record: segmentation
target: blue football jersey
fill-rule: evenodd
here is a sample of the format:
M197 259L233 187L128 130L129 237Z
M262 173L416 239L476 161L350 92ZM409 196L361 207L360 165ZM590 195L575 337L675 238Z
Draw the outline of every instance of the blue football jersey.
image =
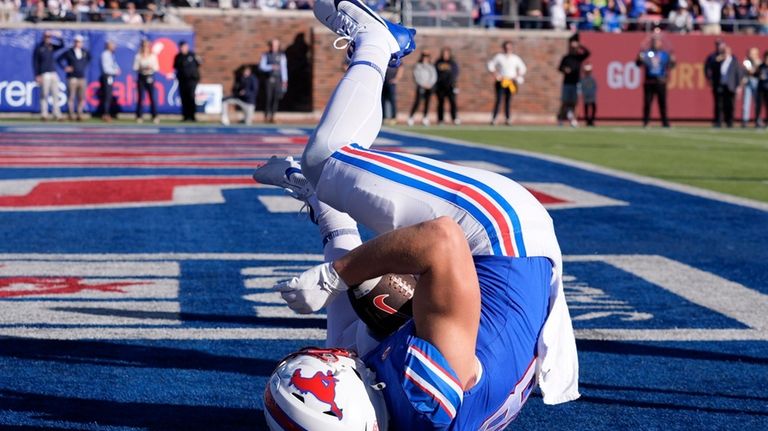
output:
M416 336L412 320L384 340L363 359L377 374L377 379L385 384L383 391L390 416L390 430L501 430L514 420L535 384L535 362L537 338L547 315L552 263L545 257L517 258L498 256L474 256L481 292L481 316L476 348L480 369L478 382L467 391L463 391L456 374L437 348L427 341Z

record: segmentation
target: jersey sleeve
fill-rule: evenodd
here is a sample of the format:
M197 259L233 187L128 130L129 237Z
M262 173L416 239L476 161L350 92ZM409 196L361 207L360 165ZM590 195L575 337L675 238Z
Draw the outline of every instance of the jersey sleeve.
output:
M415 410L425 416L434 425L434 429L442 429L448 426L455 418L463 399L463 390L456 374L438 349L428 342L415 336L410 336L405 354L402 385L405 394Z

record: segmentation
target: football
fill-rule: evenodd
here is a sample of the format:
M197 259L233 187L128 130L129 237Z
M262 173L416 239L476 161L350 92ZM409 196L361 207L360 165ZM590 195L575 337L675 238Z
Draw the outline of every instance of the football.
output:
M387 274L381 277L364 282L359 285L351 287L348 291L349 298L353 308L362 321L366 324L373 334L380 337L389 335L412 317L412 306L411 302L417 279L412 275Z

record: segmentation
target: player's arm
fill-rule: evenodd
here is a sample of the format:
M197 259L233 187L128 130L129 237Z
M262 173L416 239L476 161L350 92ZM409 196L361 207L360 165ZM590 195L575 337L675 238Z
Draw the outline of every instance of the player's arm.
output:
M476 370L475 348L480 315L480 292L477 277L469 247L462 230L455 221L445 216L437 219L389 232L363 244L334 262L333 266L341 278L349 285L354 285L371 278L389 273L402 274L419 274L419 279L413 295L413 316L417 336L428 341L438 348L457 374L464 388L471 386L474 381Z

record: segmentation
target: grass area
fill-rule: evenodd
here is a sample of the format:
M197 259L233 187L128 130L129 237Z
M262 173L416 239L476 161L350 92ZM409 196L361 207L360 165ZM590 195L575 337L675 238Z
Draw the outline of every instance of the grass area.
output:
M657 128L608 127L575 129L547 127L468 127L423 128L403 129L424 134L555 155L629 172L757 200L768 202L768 132L764 130L745 129L717 130L701 127L663 129Z

